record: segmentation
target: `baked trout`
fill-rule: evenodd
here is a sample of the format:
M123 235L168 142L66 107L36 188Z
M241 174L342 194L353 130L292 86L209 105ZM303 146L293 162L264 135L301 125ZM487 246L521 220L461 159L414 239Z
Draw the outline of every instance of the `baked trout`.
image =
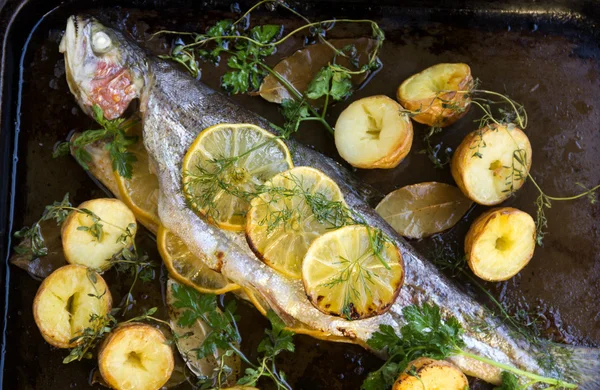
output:
M437 304L446 316L453 315L464 326L466 347L469 352L534 373L556 377L562 375L578 382L583 389L600 389L600 363L599 350L566 346L551 346L539 350L491 316L485 308L462 291L417 252L368 206L369 191L352 178L351 174L334 161L303 145L288 140L295 165L314 167L324 172L339 185L349 206L369 224L384 231L400 250L404 261L405 277L404 284L395 302L385 314L361 320L351 321L325 314L315 308L307 298L301 281L288 279L261 262L249 248L243 234L224 231L207 222L187 207L182 188L182 162L187 150L202 130L219 123L251 123L266 129L272 128L268 121L236 105L226 97L210 89L170 64L148 54L117 31L106 27L93 18L70 17L59 49L64 53L68 83L82 109L90 115L94 104L100 106L106 118L113 119L122 115L132 100L139 99L140 115L143 120L143 140L160 183L159 216L162 224L181 238L195 255L206 260L207 264L247 290L261 306L272 309L290 326L330 338L364 345L381 324L391 325L397 330L404 324L402 309L408 305L427 303ZM467 374L497 384L501 382L500 369L465 356L456 356L449 359ZM542 364L549 356L554 358L552 367Z

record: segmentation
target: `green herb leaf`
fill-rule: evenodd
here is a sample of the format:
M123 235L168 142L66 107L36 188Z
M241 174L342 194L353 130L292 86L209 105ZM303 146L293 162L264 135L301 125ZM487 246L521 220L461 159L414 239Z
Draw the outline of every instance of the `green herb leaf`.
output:
M309 85L306 92L306 96L310 99L318 99L324 96L329 94L330 86L333 73L332 69L328 66L324 67L318 72Z
M339 101L344 99L348 97L352 92L352 88L351 75L347 73L338 71L333 73L332 79L332 83L330 93L331 96L334 100Z
M282 32L283 26L279 25L264 25L258 26L252 28L250 32L251 37L257 41L264 44L270 43L272 41Z
M53 158L56 158L65 156L69 155L70 151L70 146L69 142L61 142L61 143L57 145L52 154Z
M520 390L521 386L519 385L518 378L513 374L509 372L503 371L501 374L502 379L502 383L499 387L495 387L494 390Z

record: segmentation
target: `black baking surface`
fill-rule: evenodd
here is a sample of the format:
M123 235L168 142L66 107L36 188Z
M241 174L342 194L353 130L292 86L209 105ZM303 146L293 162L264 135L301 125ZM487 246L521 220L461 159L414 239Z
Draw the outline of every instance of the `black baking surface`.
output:
M429 10L425 8L367 7L358 3L338 7L337 3L309 3L301 6L310 18L370 16L380 23L387 37L381 57L384 68L347 102L336 105L327 116L331 124L350 101L379 93L394 97L397 86L408 76L438 62L467 62L486 89L503 92L526 106L530 121L527 131L533 147L533 175L548 193L568 195L579 191L578 182L590 186L600 183L600 173L595 164L600 156L600 50L590 22L571 15L541 12L485 12ZM52 147L72 130L92 128L94 122L80 111L66 84L63 59L57 48L67 18L72 12L87 12L125 31L155 54L167 50L170 42L163 38L148 41L150 34L161 29L201 31L216 20L228 16L227 7L197 3L194 9L173 6L169 1L139 2L139 7L103 7L97 3L72 2L51 12L34 30L23 57L22 94L17 95L20 48L13 48L4 71L13 73L11 94L7 93L6 79L3 91L2 134L4 158L13 158L8 131L15 133L15 120L20 116L14 203L13 231L38 219L44 207L69 192L76 203L105 195L71 157L52 159ZM557 341L585 345L600 345L600 207L583 199L568 203L555 202L547 214L549 226L544 248L537 248L533 260L518 276L506 282L484 284L511 312L528 311L530 319L537 318L542 334ZM93 360L62 365L65 353L46 344L33 321L31 306L39 283L21 270L11 265L3 381L5 389L50 389L89 388L89 377L96 364ZM282 355L280 364L295 389L358 389L366 374L382 362L358 346L328 343L296 335L297 353ZM405 185L432 180L453 183L448 169L435 170L425 155L421 155L423 126L417 125L411 154L394 170L355 171L357 175L384 194ZM448 232L412 244L427 256L443 247L460 253L466 229L485 208L479 206ZM267 323L253 308L240 303L245 351L255 350ZM322 128L305 126L297 139L339 160L332 140ZM476 109L445 131L439 139L454 149L465 134L475 129ZM258 97L232 96L235 101L277 123L282 123L276 107ZM136 310L162 304L160 283L164 281L164 269L162 277L136 291L141 301ZM529 183L504 204L535 214L536 191ZM202 81L217 90L223 69L202 63ZM258 12L252 20L290 25L290 20L283 13ZM355 36L369 31L339 26L331 37ZM115 297L120 297L119 278L109 272L107 278ZM300 39L280 53L283 57L301 46ZM4 198L0 217L8 219L8 203ZM19 27L29 32L40 16ZM11 181L6 163L1 171L3 181ZM5 255L7 232L3 230L1 255ZM456 280L475 295L476 291L463 280ZM158 259L149 238L147 250Z

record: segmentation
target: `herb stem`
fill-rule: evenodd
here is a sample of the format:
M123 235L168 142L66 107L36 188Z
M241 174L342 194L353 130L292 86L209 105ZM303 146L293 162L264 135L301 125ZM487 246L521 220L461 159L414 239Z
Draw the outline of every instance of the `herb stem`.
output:
M544 192L538 184L534 179L531 174L527 173L530 180L542 195L546 198L551 200L560 201L566 201L578 199L588 195L594 192L599 189L600 189L600 184L582 193L575 195L567 197L556 197L550 196L544 193Z
M458 348L456 352L457 354L477 360L513 373L520 376L531 379L536 382L533 383L543 383L558 386L564 387L565 388L574 389L578 387L578 385L560 380L554 378L546 377L528 372L507 364L497 362L491 359L473 354L462 349Z

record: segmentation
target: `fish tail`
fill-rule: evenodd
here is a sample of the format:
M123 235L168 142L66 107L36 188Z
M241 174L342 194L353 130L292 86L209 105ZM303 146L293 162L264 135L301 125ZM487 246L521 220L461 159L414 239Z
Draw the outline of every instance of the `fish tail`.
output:
M562 372L566 379L578 384L578 389L583 390L596 390L600 389L600 349L583 347L560 345L556 345L550 352L553 357L559 372Z

